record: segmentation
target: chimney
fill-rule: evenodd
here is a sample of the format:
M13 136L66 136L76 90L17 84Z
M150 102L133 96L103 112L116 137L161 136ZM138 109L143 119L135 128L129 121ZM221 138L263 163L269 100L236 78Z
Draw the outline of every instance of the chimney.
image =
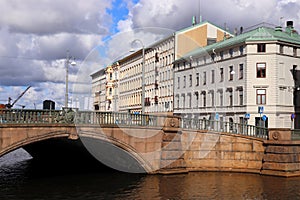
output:
M289 27L293 28L293 21L287 21L287 24L286 22L287 27Z
M282 27L280 26L276 26L275 28L275 32L276 31L282 32Z
M294 29L293 25L293 21L287 21L286 24L286 32L288 33L292 33Z

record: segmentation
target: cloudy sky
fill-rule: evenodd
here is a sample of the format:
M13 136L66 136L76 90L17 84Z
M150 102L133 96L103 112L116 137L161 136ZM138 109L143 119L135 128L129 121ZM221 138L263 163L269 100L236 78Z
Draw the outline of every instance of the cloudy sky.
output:
M146 45L169 34L173 31L190 26L193 14L222 27L226 23L232 32L235 27L243 26L245 28L262 22L266 22L277 25L281 22L283 26L287 20L293 20L296 29L300 31L300 0L191 0L78 0L0 0L0 10L1 14L0 23L0 103L7 103L8 96L15 100L28 85L33 86L14 107L19 109L21 105L26 105L26 108L42 108L42 101L48 99L55 101L58 109L64 104L65 82L65 67L64 63L68 49L71 56L76 58L77 65L70 68L69 76L70 80L70 93L72 93L72 83L78 80L78 71L84 71L88 74L101 68L129 51L131 41L135 38L141 39ZM89 65L89 60L97 61L97 64Z

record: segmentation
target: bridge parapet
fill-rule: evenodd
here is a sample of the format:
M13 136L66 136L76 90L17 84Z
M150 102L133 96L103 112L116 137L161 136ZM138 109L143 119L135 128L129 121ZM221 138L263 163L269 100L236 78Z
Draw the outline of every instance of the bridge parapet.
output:
M206 130L218 132L231 133L247 136L265 139L268 139L268 129L263 127L259 127L246 124L241 124L230 122L217 121L192 118L182 118L178 116L168 116L144 115L127 113L109 112L79 111L75 109L68 108L63 110L35 110L13 109L0 110L0 124L32 124L30 123L39 124L69 124L82 125L80 124L119 126L136 126L159 127L171 127L169 128L179 127L183 129L200 130ZM168 118L172 120L167 121Z
M145 115L134 114L128 113L106 112L83 111L79 111L76 109L70 109L58 110L36 110L14 109L8 109L0 110L0 124L58 124L88 124L95 125L93 124L108 125L117 125L138 126L163 127L167 116Z

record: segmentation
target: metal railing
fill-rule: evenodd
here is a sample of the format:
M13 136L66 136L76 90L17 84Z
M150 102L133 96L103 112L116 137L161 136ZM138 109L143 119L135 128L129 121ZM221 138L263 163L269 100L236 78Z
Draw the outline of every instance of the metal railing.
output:
M181 118L180 121L180 127L184 129L205 130L217 132L223 132L236 134L254 137L266 139L268 138L268 130L267 128L250 125L246 124L242 124L230 122L215 121L202 119Z
M64 110L38 110L8 109L0 110L0 124L74 124L87 125L85 124L94 125L105 125L128 126L137 126L160 127L164 126L167 116L146 115L126 113L108 112L79 111L76 109L71 109L69 108ZM266 128L243 124L229 122L213 121L202 119L178 118L180 122L180 128L196 130L206 130L210 131L231 133L267 139L268 137L268 129ZM300 129L298 133L300 139Z
M5 109L1 110L0 108L0 124L22 124L41 123L56 123L56 117L60 115L59 114L60 111L54 110L33 110L13 109Z
M4 109L0 111L0 124L64 124L90 124L111 125L144 126L156 127L164 125L165 116L145 115L126 113L106 112L80 111L75 109L57 110L34 110L12 109Z

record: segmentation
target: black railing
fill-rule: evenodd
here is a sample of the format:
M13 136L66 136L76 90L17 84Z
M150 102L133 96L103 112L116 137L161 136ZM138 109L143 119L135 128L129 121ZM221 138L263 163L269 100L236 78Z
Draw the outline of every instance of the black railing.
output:
M214 121L202 119L181 118L181 120L180 127L184 129L205 130L217 132L222 132L231 133L248 136L261 138L266 139L268 138L268 130L267 128L250 125L230 122Z

